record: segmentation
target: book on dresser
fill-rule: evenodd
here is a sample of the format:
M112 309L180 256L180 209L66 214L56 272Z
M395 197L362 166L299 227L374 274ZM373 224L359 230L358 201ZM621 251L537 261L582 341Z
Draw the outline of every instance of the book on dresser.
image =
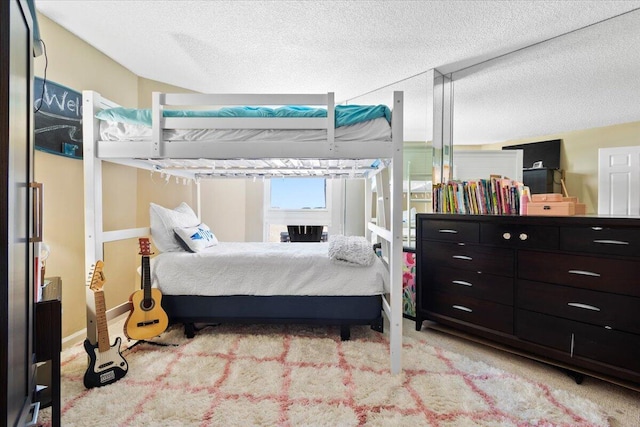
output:
M573 217L419 214L417 218L416 268L416 329L420 330L425 320L429 320L429 326L513 349L573 371L577 382L584 375L591 375L640 390L640 322L636 321L640 308L640 287L637 282L640 269L640 218L622 218L587 216Z

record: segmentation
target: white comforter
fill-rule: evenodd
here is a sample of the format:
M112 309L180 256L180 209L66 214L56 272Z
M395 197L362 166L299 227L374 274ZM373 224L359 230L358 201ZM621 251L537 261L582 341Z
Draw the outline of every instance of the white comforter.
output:
M165 295L298 295L302 296L355 295L373 295L385 293L388 288L388 271L377 257L370 267L353 266L337 263L328 257L328 243L293 243L221 242L199 253L176 252L160 254L151 260L151 272L153 284Z

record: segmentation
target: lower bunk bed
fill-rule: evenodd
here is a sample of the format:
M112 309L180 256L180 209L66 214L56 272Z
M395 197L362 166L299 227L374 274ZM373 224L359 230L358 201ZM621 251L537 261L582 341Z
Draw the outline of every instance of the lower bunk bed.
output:
M382 333L383 327L381 295L388 292L388 270L375 254L374 249L364 238L338 236L327 242L218 242L211 230L206 227L209 244L204 246L199 232L197 240L200 246L185 244L186 250L176 250L177 246L165 246L167 235L159 236L164 230L152 227L156 244L173 251L161 253L152 259L150 269L151 283L161 291L163 308L172 323L183 323L187 337L195 336L195 323L290 323L340 326L340 335L343 340L349 339L351 325L368 325Z

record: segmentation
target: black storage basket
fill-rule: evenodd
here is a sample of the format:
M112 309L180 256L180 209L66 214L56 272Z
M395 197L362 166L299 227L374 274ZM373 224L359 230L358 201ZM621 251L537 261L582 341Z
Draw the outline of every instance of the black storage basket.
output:
M322 238L323 226L295 225L288 225L287 228L289 236L289 240L292 242L320 242Z

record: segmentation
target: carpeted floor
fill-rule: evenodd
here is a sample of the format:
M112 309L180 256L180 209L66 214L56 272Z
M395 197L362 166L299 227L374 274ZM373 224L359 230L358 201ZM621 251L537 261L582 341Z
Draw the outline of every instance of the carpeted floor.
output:
M352 328L352 341L340 342L337 328L294 326L207 326L192 340L184 339L181 328L170 329L152 342L170 344L166 347L142 343L122 352L129 365L127 376L109 386L87 390L81 382L88 363L84 349L77 345L63 352L62 381L62 426L350 426L539 426L633 426L634 410L638 411L639 393L614 389L623 399L630 399L630 403L616 401L617 406L601 400L585 398L579 387L594 388L593 384L572 385L572 380L553 368L500 352L497 359L487 356L497 351L429 330L415 332L412 322L404 321L403 373L396 376L389 375L388 337L364 327ZM547 377L554 377L562 386L549 385ZM47 408L41 418L43 425L49 425ZM514 364L500 362L500 356ZM498 369L501 364L510 369Z
M561 369L521 356L434 330L425 326L430 323L425 321L421 332L415 332L415 323L405 319L404 335L425 339L432 345L444 348L475 360L482 361L495 367L521 376L529 380L542 383L553 389L563 390L570 393L598 403L608 416L610 425L614 427L640 427L640 391L633 390L592 377L586 375L581 385L577 383Z

